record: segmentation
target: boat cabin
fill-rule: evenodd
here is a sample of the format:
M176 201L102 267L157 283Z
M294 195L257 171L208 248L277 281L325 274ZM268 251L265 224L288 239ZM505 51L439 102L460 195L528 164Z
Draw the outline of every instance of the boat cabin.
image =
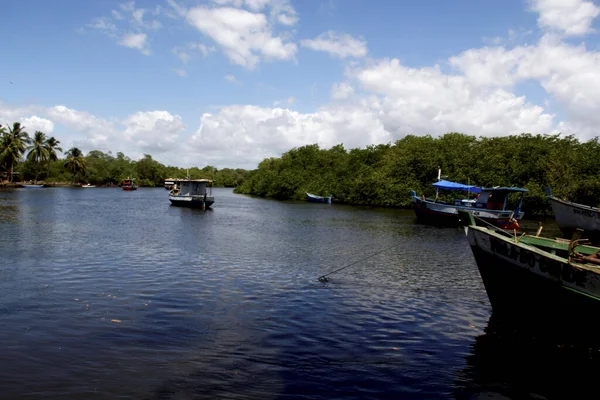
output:
M174 179L172 189L172 195L183 196L200 196L209 195L209 191L206 184L214 182L212 180L204 179ZM213 191L211 186L210 191Z
M479 208L491 210L498 210L503 211L507 210L507 202L511 193L521 193L517 209L521 209L524 194L528 192L527 189L515 187L496 187L492 188L482 188L474 204L474 208Z

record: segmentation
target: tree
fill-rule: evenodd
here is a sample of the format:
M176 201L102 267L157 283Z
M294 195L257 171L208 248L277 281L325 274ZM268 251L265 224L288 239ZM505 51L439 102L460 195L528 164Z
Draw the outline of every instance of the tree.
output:
M58 159L57 155L56 150L62 152L62 148L58 146L60 142L52 136L46 140L46 147L48 151L48 176L50 173L50 165L51 161L55 161Z
M45 133L40 131L36 131L32 140L30 146L27 147L28 152L27 159L35 163L36 164L35 175L35 181L37 182L38 175L39 171L39 164L45 162L49 159L49 152L47 146L47 139Z
M9 125L8 129L3 132L0 141L0 161L8 168L9 176L9 180L13 182L13 171L14 167L21 159L26 149L26 145L30 143L30 139L28 133L24 130L25 128L19 122L15 122L11 128Z
M79 182L80 175L85 175L86 169L86 161L80 149L73 147L67 151L66 156L67 156L66 161L64 165L74 176L74 183L75 181Z

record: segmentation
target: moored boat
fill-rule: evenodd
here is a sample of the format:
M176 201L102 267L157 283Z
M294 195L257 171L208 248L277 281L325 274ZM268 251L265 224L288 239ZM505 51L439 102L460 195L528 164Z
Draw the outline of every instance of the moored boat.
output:
M438 189L467 191L473 193L478 193L477 198L457 199L452 203L417 196L416 191L411 191L415 214L419 220L435 224L455 226L460 223L458 211L466 211L492 224L505 229L519 229L519 220L523 218L524 213L521 209L524 193L528 193L528 189L513 187L504 187L482 188L443 180L432 184ZM521 194L518 203L514 210L507 209L508 196L512 193Z
M577 228L584 230L585 234L596 239L600 238L600 209L595 207L585 205L560 199L552 195L552 191L548 188L545 189L554 214L556 222L563 233L568 236L572 235Z
M23 184L22 187L25 188L42 188L45 186L42 184Z
M93 185L92 185L88 183L88 184L83 185L80 187L85 188L94 188L97 186Z
M169 199L172 205L193 208L200 208L204 209L209 207L214 204L214 198L212 194L212 186L207 187L207 184L212 184L213 180L203 179L174 179L174 184L172 189L169 193Z
M580 239L579 232L570 240L547 238L537 235L509 233L490 226L480 226L474 216L467 212L460 212L467 221L466 234L489 299L495 312L506 313L512 315L549 316L565 322L569 321L578 323L591 319L595 321L600 309L600 247L590 246L586 239Z
M137 189L137 185L135 183L133 179L128 178L123 180L121 185L123 190L128 191L136 190Z
M306 200L310 202L322 203L326 203L331 204L332 200L332 196L320 196L312 194L307 192L306 195Z

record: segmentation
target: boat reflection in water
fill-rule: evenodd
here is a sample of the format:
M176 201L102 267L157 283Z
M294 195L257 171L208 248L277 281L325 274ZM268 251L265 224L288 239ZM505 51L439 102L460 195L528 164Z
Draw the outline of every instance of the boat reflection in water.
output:
M597 373L600 369L600 338L593 339L590 335L580 335L569 326L565 326L556 320L528 320L507 318L503 315L492 314L484 333L476 338L467 361L467 367L459 372L456 382L455 398L460 399L478 400L483 399L583 399L598 398L596 381Z

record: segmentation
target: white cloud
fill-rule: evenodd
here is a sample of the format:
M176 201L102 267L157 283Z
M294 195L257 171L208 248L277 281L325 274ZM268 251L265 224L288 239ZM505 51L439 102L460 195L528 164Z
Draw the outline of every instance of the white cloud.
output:
M333 31L329 31L324 33L323 33L314 39L305 39L300 42L302 46L313 50L326 52L334 56L342 58L353 57L361 58L367 56L367 42L361 39L357 39L348 34L340 34Z
M92 131L110 131L114 129L113 125L109 122L93 115L87 112L78 111L67 107L63 105L60 105L51 107L46 110L46 114L55 121L72 129L84 133L88 133Z
M35 132L36 131L41 131L47 134L51 134L54 129L54 123L47 119L39 117L34 115L34 116L24 118L20 118L21 125L25 127L25 130L29 133L32 138Z
M123 122L126 128L123 133L124 138L132 142L137 149L154 154L176 149L182 147L179 139L179 135L186 127L179 115L173 115L166 111L152 111L148 112L138 112L127 117Z
M175 13L176 14L171 17L184 17L188 10L184 7L179 5L176 1L172 0L167 0L167 2L172 9L173 9Z
M348 98L354 93L354 89L350 84L346 82L340 83L334 83L332 87L331 96L334 100L343 100Z
M252 70L261 58L270 59L288 60L293 58L297 50L297 46L293 43L285 43L281 37L273 36L273 32L265 16L259 13L254 13L238 8L209 8L201 6L189 10L187 14L187 21L200 31L214 40L223 50L231 62Z
M349 147L362 146L368 143L377 143L388 141L390 136L369 110L362 107L346 108L323 108L314 113L304 114L282 108L265 108L247 105L225 107L217 114L204 114L201 118L200 127L190 141L193 148L201 152L210 162L222 164L221 158L226 152L231 163L239 163L243 159L246 168L251 168L266 157L280 156L284 152L292 148L310 143L317 143L326 148L342 142Z
M123 18L123 16L118 11L114 10L112 10L111 13L114 18L118 20L122 20Z
M227 75L223 78L226 80L236 85L241 86L242 84L243 83L238 80L237 80L235 76L231 75Z
M586 45L572 46L551 35L545 35L536 45L515 47L511 49L497 48L472 49L450 59L450 63L464 74L466 79L476 87L503 87L510 90L519 83L532 80L538 82L546 92L556 100L564 109L569 120L578 122L578 131L588 137L598 134L593 127L600 124L600 116L596 111L600 106L600 53L587 50ZM572 123L564 126L576 126Z
M532 10L539 13L538 21L538 25L543 28L557 31L567 36L573 36L584 35L593 31L591 26L593 21L600 13L600 7L596 6L592 1L578 0L530 0Z
M187 73L186 70L182 69L174 69L174 72L178 74L179 76L183 77L187 77Z
M117 30L117 29L116 25L109 20L105 18L95 18L91 23L87 25L90 28L98 30L110 36L114 34Z
M270 9L270 20L274 23L290 26L294 25L297 21L296 12L289 0L212 0L212 2L220 6L229 6L239 8L245 7L253 12L260 12L266 9Z
M193 53L192 52L198 51L205 57L210 53L211 53L217 50L213 47L207 47L206 45L199 43L189 43L185 46L178 46L172 49L173 54L175 54L184 64L188 62L191 58Z
M133 48L139 50L142 54L147 55L151 54L149 49L148 49L146 41L147 37L146 33L130 33L124 35L119 42L119 44L126 47Z

